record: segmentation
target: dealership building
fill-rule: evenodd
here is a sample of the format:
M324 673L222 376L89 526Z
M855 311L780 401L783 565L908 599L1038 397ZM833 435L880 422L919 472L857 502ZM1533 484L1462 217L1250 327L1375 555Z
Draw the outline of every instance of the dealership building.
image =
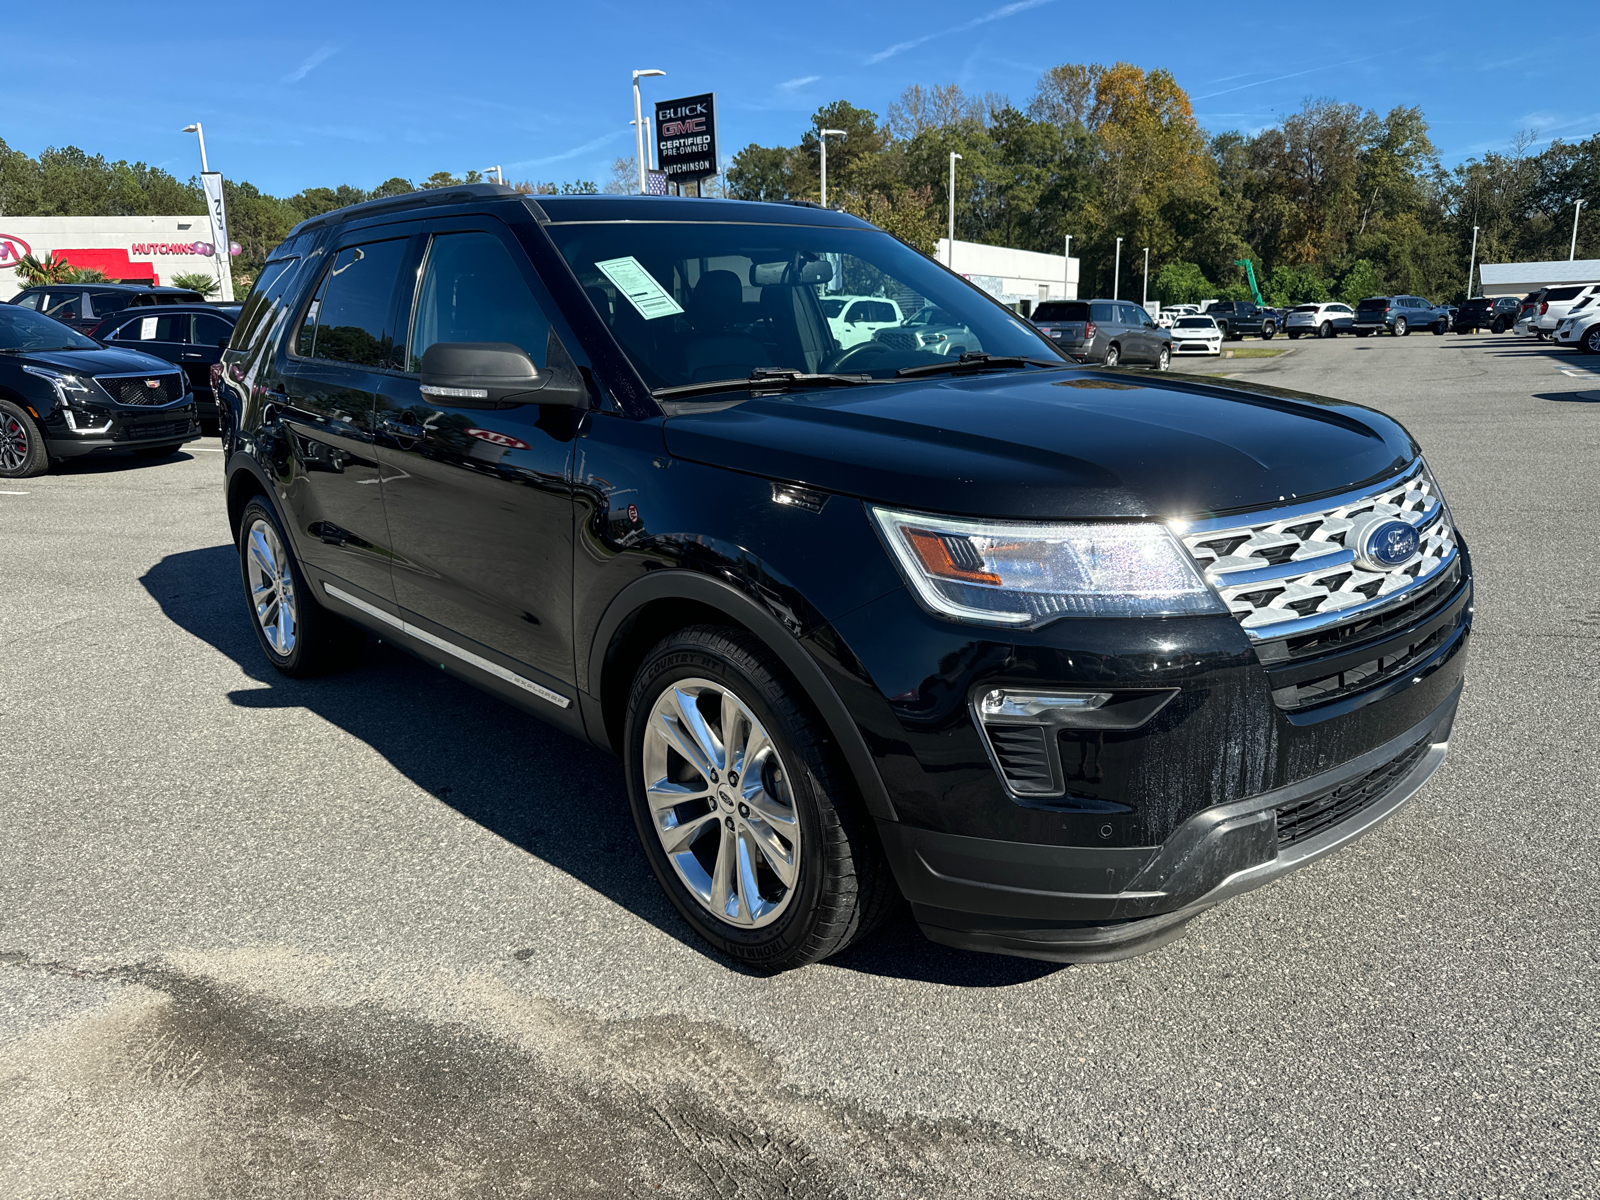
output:
M9 299L26 284L14 271L18 258L30 253L41 261L52 254L78 268L100 270L110 281L164 285L176 274L201 273L216 277L217 267L208 218L202 215L186 216L52 217L0 217L0 299Z
M1027 314L1038 303L1056 299L1076 299L1078 294L1079 259L957 240L952 254L950 240L941 237L938 242L935 258L994 298Z

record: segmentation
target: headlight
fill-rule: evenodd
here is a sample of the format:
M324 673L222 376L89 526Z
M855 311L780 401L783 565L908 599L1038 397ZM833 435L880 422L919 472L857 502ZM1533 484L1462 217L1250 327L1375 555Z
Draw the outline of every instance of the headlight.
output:
M1162 616L1225 613L1227 609L1202 578L1189 555L1166 526L1157 524L1051 524L965 520L873 508L872 513L894 556L919 597L934 612L961 620L1003 626L1035 627L1061 616Z
M102 393L92 381L78 375L26 364L21 368L27 373L47 380L55 391L60 407L67 410L74 401L82 403L101 397Z

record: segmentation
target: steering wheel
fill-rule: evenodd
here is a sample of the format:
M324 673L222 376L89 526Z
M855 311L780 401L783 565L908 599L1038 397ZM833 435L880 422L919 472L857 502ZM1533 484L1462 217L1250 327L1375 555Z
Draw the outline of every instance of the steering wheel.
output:
M884 356L904 352L896 351L879 341L869 340L843 351L824 366L826 370L836 372L846 368L869 369L875 366L888 366L882 360Z

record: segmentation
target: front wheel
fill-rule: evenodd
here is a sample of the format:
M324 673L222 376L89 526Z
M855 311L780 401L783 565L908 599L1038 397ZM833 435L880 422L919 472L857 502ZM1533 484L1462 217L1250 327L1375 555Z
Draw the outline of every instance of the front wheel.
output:
M1491 332L1495 334L1503 334L1509 326L1508 322L1502 318L1495 321L1491 326Z
M1169 346L1163 345L1158 352L1157 358L1153 368L1159 372L1165 372L1169 370L1171 359L1171 350Z
M1317 336L1321 339L1327 339L1334 336L1334 330L1331 322L1323 322L1319 327Z
M1409 332L1408 321L1404 318L1397 318L1394 324L1393 331L1393 335L1397 337L1403 337L1408 336Z
M1109 368L1118 366L1120 361L1120 349L1118 345L1113 344L1108 347L1103 365Z
M1263 340L1271 341L1275 334L1276 330L1274 323L1269 322L1263 325L1261 336Z
M1579 343L1582 350L1587 353L1600 354L1600 321L1589 326Z
M308 677L348 667L358 658L365 643L365 633L335 615L316 600L272 509L263 497L257 496L245 506L238 532L241 577L259 645L276 670L293 677Z
M634 820L652 870L678 911L702 937L731 958L772 971L801 966L839 952L871 930L889 909L895 891L873 828L828 730L771 651L746 631L707 625L687 628L663 640L649 653L636 676L628 702L625 739L626 779Z
M1432 331L1435 336L1442 336L1448 331L1448 322L1441 318L1434 326Z
M49 458L38 426L28 413L18 405L6 400L0 400L0 478L28 478L42 473L49 467Z

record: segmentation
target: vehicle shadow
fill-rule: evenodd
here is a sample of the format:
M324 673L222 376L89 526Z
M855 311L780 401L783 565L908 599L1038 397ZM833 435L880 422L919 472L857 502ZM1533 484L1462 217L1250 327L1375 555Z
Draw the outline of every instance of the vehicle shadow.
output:
M1539 393L1533 394L1533 398L1556 402L1575 403L1600 403L1600 391L1586 392L1576 391L1561 393Z
M228 700L245 709L305 708L362 741L437 800L506 841L554 866L727 969L756 974L717 955L684 922L651 876L628 809L621 766L615 757L588 746L372 637L360 666L350 671L316 680L295 680L277 673L261 656L240 590L234 548L222 545L166 556L139 580L169 619L235 662L248 677L268 686L232 691ZM881 932L827 965L863 973L962 987L1001 987L1027 982L1060 969L1056 964L961 951L928 942L903 911Z
M51 464L50 474L63 477L104 475L127 471L149 469L193 459L197 456L180 448L168 455L153 458L136 456L130 452L92 454L59 460Z

